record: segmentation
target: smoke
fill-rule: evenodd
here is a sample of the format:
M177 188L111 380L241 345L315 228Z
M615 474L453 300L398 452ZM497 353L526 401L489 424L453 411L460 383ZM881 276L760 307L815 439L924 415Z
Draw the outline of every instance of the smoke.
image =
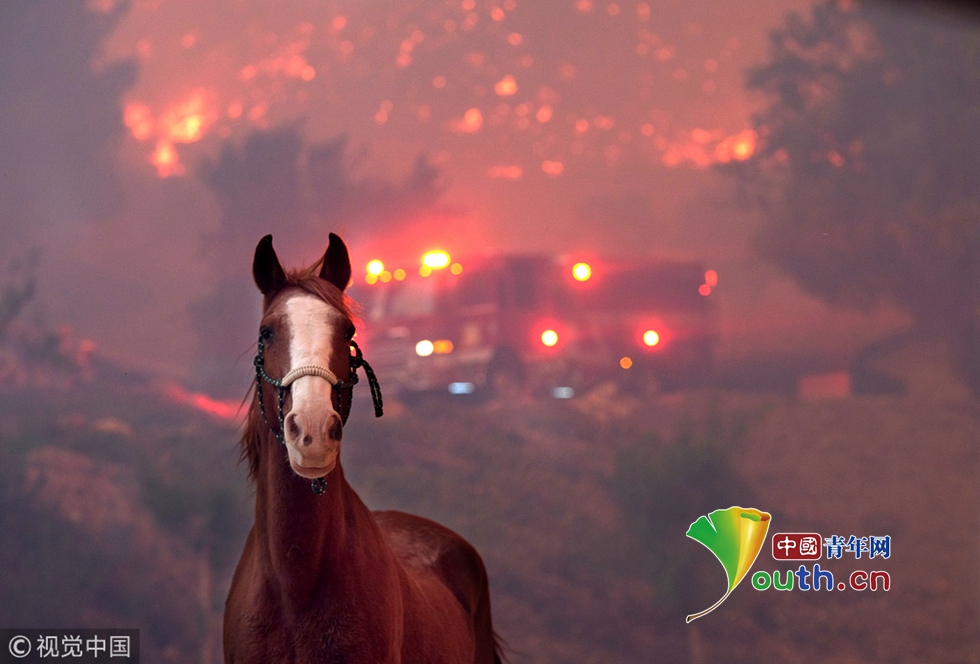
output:
M257 330L261 299L251 277L251 260L259 238L272 232L279 257L286 267L309 263L322 255L329 232L337 232L347 240L397 228L437 209L441 190L438 170L419 157L413 170L399 183L372 177L354 178L355 163L350 163L346 137L315 143L305 139L298 125L251 133L241 145L225 144L218 157L200 167L198 177L214 196L221 211L217 229L203 236L202 250L216 280L212 292L190 304L190 318L200 340L195 365L199 370L200 386L211 394L223 396L240 395L251 374L250 351Z
M137 67L133 61L121 61L95 72L90 65L99 46L123 15L125 7L101 15L87 10L84 0L40 0L1 3L0 8L0 130L0 233L4 237L2 252L22 252L25 247L44 243L67 227L110 216L121 204L121 191L112 171L113 146L123 136L119 99L137 80Z

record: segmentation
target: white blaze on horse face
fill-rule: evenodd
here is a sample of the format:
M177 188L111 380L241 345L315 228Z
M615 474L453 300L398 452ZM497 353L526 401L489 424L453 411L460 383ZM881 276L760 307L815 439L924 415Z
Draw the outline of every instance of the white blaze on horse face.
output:
M333 408L332 397L333 385L321 376L307 375L297 379L290 385L292 400L291 411L284 417L286 446L291 466L297 474L310 479L325 476L335 467L339 453L342 424L340 416ZM309 365L330 369L333 352L332 341L336 336L336 328L343 320L342 314L318 297L304 293L290 297L284 304L290 335L290 370Z

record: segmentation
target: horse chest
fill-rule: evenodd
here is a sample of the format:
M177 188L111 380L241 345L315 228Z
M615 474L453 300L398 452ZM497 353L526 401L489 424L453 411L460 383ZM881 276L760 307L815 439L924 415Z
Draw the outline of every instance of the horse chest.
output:
M237 664L393 664L402 660L397 654L398 649L385 632L346 615L335 615L322 611L313 611L299 620L286 618L281 611L266 610L259 614L250 615L244 620L238 633L231 635L233 645L230 649L228 661Z

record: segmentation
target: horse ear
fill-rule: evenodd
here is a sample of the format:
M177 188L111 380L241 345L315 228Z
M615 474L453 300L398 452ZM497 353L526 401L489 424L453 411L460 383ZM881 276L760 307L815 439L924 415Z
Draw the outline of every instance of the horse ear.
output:
M272 234L262 238L257 245L253 262L253 277L258 288L264 295L268 296L276 292L285 286L287 282L285 273L281 266L272 244Z
M325 253L319 277L334 285L343 292L349 283L351 275L351 268L348 250L341 238L330 232L328 248Z

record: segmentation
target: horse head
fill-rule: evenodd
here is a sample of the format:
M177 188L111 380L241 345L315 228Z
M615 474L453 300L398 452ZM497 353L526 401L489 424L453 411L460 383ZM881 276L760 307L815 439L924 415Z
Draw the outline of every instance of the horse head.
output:
M264 419L277 438L285 445L292 470L301 477L313 480L326 477L338 462L344 423L349 412L358 356L350 355L355 328L344 295L351 273L348 251L342 240L331 232L328 247L321 261L304 270L285 273L273 248L271 234L264 237L257 246L253 264L253 278L264 296L263 315L259 332L259 351L256 358L258 400ZM275 389L262 389L264 382Z

